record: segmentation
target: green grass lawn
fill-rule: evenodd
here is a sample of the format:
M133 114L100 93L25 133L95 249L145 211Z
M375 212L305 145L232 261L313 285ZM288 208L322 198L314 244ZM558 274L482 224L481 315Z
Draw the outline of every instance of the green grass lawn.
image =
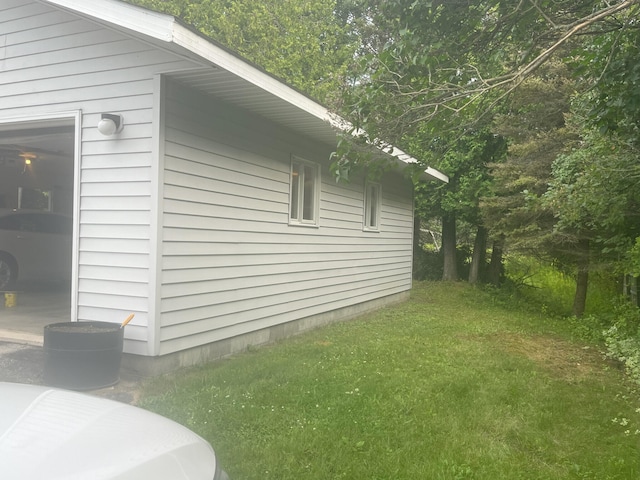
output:
M347 322L332 325L271 346L262 348L205 367L190 369L151 381L143 391L142 406L179 421L211 442L232 480L365 479L640 479L640 396L624 378L619 369L603 360L598 347L573 342L561 322L519 310L467 284L421 283L414 287L411 301Z

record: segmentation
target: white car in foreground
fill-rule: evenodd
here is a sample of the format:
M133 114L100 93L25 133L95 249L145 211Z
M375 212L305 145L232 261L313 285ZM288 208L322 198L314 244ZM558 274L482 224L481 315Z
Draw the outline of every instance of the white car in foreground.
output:
M122 403L75 392L39 386L0 382L0 478L7 480L65 479L90 480L163 480L228 480L228 475L219 468L213 449L206 441L187 428L154 413Z

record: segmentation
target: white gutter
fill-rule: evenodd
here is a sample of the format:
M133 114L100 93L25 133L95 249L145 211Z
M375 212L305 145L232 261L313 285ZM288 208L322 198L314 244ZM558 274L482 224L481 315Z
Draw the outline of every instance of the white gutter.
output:
M179 46L216 66L225 70L313 116L342 131L351 131L350 124L321 105L258 68L241 59L237 56L184 26L172 16L156 12L124 3L119 0L40 0L43 2L65 8L159 40ZM384 148L389 150L390 155L407 164L419 163L416 159L390 144L383 144ZM425 174L447 183L449 177L430 167L425 170Z
M364 138L366 142L373 145L378 149L395 158L399 161L406 164L419 164L418 160L414 157L408 154L402 150L390 144L379 139L369 140L365 130L359 129L355 129L351 123L340 117L334 114L330 114L329 122L338 130L346 132L351 132L351 135L357 138ZM433 178L441 181L445 183L449 183L449 177L443 173L431 167L427 167L424 173Z
M396 147L392 147L390 155L395 157L399 160L405 163L410 164L418 163L418 160L401 150ZM433 178L441 181L445 183L449 183L449 177L443 173L431 167L427 167L424 171L424 173Z

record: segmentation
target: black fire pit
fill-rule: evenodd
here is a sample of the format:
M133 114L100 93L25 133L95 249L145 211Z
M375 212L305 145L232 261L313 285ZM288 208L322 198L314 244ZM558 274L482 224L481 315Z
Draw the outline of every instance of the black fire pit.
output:
M119 373L123 349L123 337L124 329L121 324L117 323L94 321L68 322L49 324L44 327L44 381L47 385L75 390L92 390L106 387L116 384L119 380Z

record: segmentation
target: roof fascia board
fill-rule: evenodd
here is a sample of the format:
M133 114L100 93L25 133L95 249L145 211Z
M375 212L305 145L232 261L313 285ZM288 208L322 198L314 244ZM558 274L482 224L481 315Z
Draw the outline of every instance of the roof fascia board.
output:
M354 128L352 124L346 120L336 115L332 115L331 122L335 128L345 132L350 132L353 137L365 139L368 144L373 145L379 150L396 159L399 164L421 164L416 158L408 154L402 150L390 144L379 139L370 140L365 131L359 128ZM427 167L423 172L429 177L449 184L449 177L443 173L431 167Z
M418 160L398 148L389 145L390 150L389 154L405 164L417 164ZM424 171L424 175L425 174L433 179L441 181L445 183L449 183L449 177L443 173L431 167L427 167Z
M329 121L330 117L328 109L274 77L245 61L223 48L214 44L208 39L196 33L176 21L173 25L172 34L172 39L174 43L192 52L215 65L249 82L281 99L324 121Z
M172 26L175 22L174 18L168 15L137 7L120 1L106 0L44 0L44 2L108 22L121 27L167 42L172 42Z

